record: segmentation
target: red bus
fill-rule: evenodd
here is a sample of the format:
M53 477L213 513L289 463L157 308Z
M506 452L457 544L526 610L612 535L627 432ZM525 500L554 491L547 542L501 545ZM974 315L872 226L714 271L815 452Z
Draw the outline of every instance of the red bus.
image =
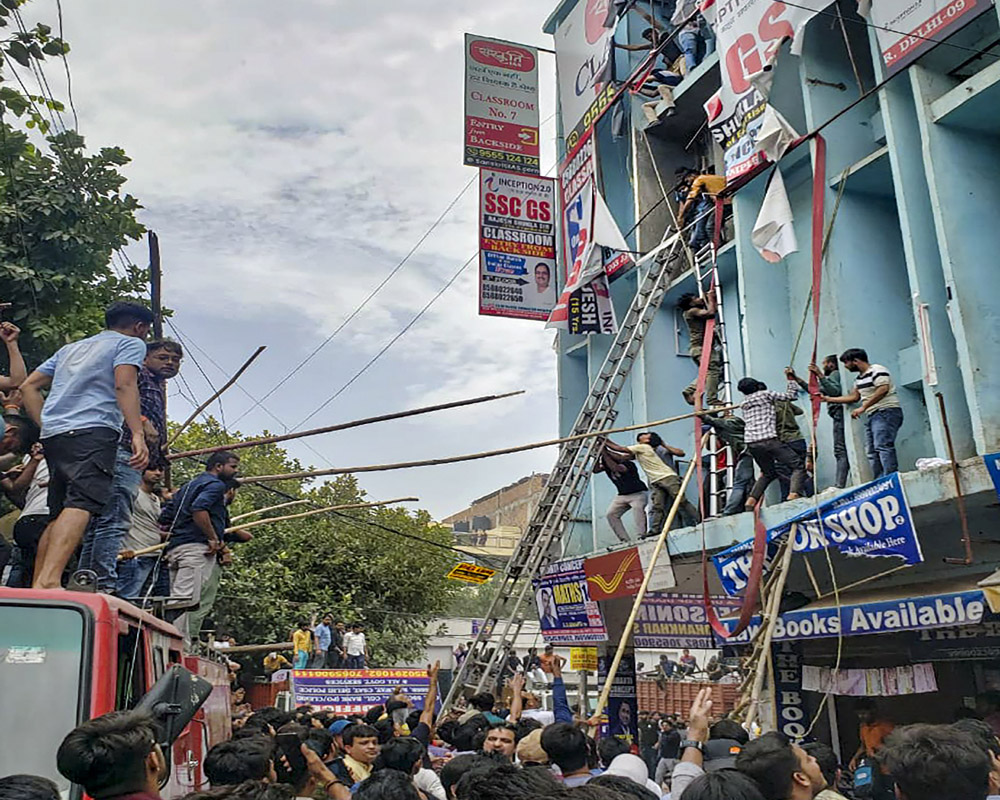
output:
M170 665L179 664L210 681L214 687L208 699L172 747L170 780L163 790L163 798L173 798L207 786L201 767L208 747L231 736L228 670L224 662L184 653L182 637L173 626L117 598L95 593L0 588L0 707L4 728L3 745L0 749L0 775L33 774L54 779L64 797L80 797L80 791L57 772L55 754L66 733L85 720L113 711L133 708Z

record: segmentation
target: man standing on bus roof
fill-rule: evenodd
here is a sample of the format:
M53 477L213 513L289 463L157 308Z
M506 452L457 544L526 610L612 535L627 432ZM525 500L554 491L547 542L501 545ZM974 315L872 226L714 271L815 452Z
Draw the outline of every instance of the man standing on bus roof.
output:
M117 448L123 421L132 432L129 467L141 471L150 459L141 420L138 374L146 355L145 339L153 322L152 311L136 303L116 302L104 313L107 331L65 346L30 374L21 387L24 405L29 415L42 426L41 437L50 474L48 490L49 511L53 517L40 541L33 586L37 589L60 588L62 572L94 515L101 513L111 492ZM41 392L49 387L49 395L44 401Z

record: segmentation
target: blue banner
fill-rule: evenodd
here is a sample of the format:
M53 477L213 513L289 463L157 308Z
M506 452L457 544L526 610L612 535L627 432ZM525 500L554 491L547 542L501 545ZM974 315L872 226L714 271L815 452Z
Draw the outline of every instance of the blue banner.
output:
M1000 497L1000 453L984 455L984 459L987 470L991 478L998 497Z
M544 642L558 644L572 644L607 641L607 633L597 601L591 600L582 558L548 564L540 579L533 580L536 603Z
M963 592L907 598L877 602L811 609L807 608L783 614L776 621L773 639L774 642L873 634L979 624L983 619L986 607L982 591L977 589ZM753 619L745 631L727 640L730 643L749 643L756 634L762 622L759 616ZM735 629L738 619L726 619L721 621L729 630Z
M638 742L638 713L635 654L624 654L612 684L608 699L606 711L602 717L600 735L605 736L610 735L623 741L630 746ZM598 657L598 680L599 690L603 690L607 677L609 665L613 659L610 654Z
M779 541L790 534L795 552L813 552L832 546L849 556L880 557L898 557L906 564L921 563L923 559L918 537L898 473L894 473L825 501L769 530L766 568L776 553ZM712 557L725 589L731 596L745 589L752 557L753 540L746 540Z

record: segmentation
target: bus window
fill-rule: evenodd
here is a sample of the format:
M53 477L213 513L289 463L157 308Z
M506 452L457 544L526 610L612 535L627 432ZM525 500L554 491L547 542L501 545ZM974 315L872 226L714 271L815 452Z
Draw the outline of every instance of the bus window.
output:
M125 710L134 708L146 691L146 639L141 628L133 625L129 622L128 632L118 634L118 662L116 688L116 710Z
M153 649L153 682L157 681L165 672L164 653L162 646L155 646Z

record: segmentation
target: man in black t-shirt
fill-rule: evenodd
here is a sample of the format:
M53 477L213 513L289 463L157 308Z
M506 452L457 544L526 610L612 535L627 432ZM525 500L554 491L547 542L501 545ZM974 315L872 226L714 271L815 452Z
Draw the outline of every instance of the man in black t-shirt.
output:
M618 461L607 448L603 448L594 467L594 473L604 472L615 485L619 494L611 502L606 513L608 523L619 540L623 542L632 542L622 521L622 516L631 508L634 515L638 538L645 537L647 530L647 520L645 510L648 499L648 488L639 476L638 469L633 461Z

